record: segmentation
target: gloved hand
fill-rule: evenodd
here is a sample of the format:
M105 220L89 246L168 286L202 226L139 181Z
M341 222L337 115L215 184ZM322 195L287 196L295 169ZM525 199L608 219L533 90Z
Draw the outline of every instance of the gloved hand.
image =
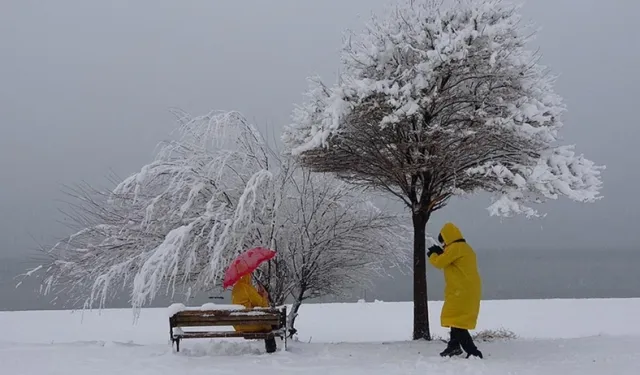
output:
M443 253L443 249L440 247L436 245L434 245L428 248L427 257L428 259L433 253L440 255Z

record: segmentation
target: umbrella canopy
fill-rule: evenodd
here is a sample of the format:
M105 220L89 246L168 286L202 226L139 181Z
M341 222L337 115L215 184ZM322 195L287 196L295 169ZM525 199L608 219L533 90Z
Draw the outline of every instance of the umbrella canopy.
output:
M225 289L233 285L241 278L255 271L262 263L271 259L276 256L277 252L263 247L257 247L241 253L236 259L234 259L226 271L223 283L223 288Z

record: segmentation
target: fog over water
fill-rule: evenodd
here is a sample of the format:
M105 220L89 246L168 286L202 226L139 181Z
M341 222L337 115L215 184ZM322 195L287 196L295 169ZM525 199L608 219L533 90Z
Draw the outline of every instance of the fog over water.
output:
M158 0L88 2L83 0L37 2L30 0L4 0L0 2L0 310L52 308L48 302L32 293L37 283L32 279L16 290L14 276L30 266L35 249L70 234L60 213L63 186L84 182L100 186L111 172L125 178L151 160L157 143L168 138L176 123L168 110L175 106L196 115L219 109L240 111L268 136L277 138L306 87L306 76L317 74L332 83L339 68L339 53L344 29L361 30L371 12L381 13L389 0L259 0L225 1L196 0L185 2ZM640 2L625 0L529 0L521 12L542 28L531 48L540 48L543 63L560 75L556 88L568 106L562 142L576 145L578 152L606 167L602 201L586 205L560 200L539 207L548 216L534 220L519 218L504 220L488 217L485 207L490 203L484 195L455 201L434 216L428 230L435 231L446 221L454 221L477 251L484 282L484 298L640 297L640 230L637 153L640 136L637 115L640 81L637 17L640 12ZM377 280L366 299L407 300L412 296L410 275ZM430 298L442 297L442 273L429 268ZM351 301L365 296L363 290L354 290ZM127 306L126 295L111 306ZM199 296L191 302L208 301L207 296Z

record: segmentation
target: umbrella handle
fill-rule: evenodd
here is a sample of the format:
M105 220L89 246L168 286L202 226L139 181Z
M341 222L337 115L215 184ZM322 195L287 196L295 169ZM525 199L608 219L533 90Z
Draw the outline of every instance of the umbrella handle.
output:
M260 280L252 275L252 279L261 287L266 290L267 290L267 289L264 284L260 282Z
M264 285L264 284L259 281L259 279L257 279L252 273L252 278L261 288L267 292L267 299L270 300L268 290Z

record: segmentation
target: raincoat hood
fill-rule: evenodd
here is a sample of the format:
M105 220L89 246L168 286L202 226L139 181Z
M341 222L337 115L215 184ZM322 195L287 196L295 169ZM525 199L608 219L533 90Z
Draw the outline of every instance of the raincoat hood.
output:
M464 238L459 228L452 223L449 222L445 224L441 230L440 235L444 241L444 245L447 246L451 244L456 241L462 240Z

